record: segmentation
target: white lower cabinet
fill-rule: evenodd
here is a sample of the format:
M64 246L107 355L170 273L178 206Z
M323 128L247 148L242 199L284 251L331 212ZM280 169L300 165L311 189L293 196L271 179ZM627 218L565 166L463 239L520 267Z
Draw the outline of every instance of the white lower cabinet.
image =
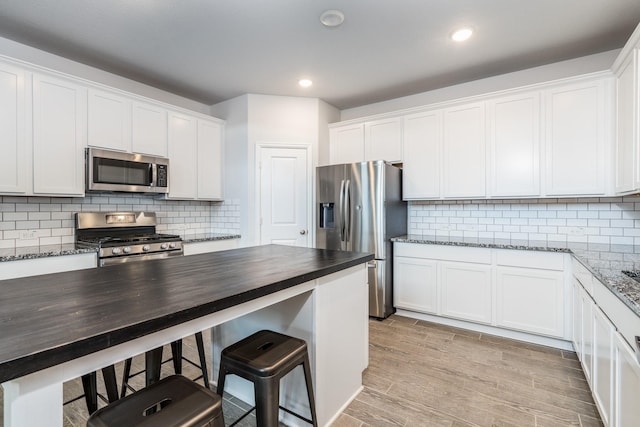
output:
M603 423L607 426L611 426L613 402L614 360L614 353L613 340L615 332L615 328L611 322L607 317L598 307L594 307L593 314L593 331L594 335L593 348L593 368L592 389L596 405L598 406Z
M450 262L443 262L441 266L442 276L442 314L450 317L482 323L491 324L492 318L491 266L466 263Z
M496 324L507 328L529 332L561 338L565 335L564 326L564 272L533 269L529 268L505 267L496 267Z
M617 427L624 427L637 425L640 419L640 406L637 399L640 395L640 366L634 352L619 333L615 333L613 341L616 362L615 375L615 400L613 425Z
M425 313L438 314L437 269L437 262L432 260L398 257L395 261L394 269L395 273L394 306Z
M183 247L184 255L186 256L221 251L225 250L234 249L239 246L239 239L224 239L222 240L212 240L202 241L196 242L184 243Z

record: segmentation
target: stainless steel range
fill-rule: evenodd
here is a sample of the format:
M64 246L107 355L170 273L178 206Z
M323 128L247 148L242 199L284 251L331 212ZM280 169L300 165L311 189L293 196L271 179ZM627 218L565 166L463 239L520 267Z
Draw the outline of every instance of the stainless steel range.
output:
M178 235L156 233L156 214L152 212L84 212L75 214L76 222L76 248L98 248L98 265L103 266L126 262L137 261L183 255L182 240Z

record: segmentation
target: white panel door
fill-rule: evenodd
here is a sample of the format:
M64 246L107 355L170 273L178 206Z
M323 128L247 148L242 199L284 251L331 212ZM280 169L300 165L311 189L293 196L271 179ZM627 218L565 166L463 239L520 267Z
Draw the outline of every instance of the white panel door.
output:
M490 167L491 187L490 196L536 196L540 194L540 113L539 92L492 100L488 104L488 116L491 166Z
M614 349L613 340L615 332L615 327L606 316L598 307L594 307L593 316L594 345L593 372L593 378L592 389L596 403L600 410L600 415L605 426L610 426L613 406L614 376Z
M87 144L90 146L122 151L127 152L131 152L131 100L112 93L93 89L89 89L88 94L88 140Z
M497 283L496 292L496 324L507 328L562 338L564 334L564 273L560 271L553 271L511 267L496 267L496 274Z
M616 427L624 427L636 425L640 419L640 406L638 403L638 396L640 396L640 366L635 354L619 333L615 333L614 338L614 342L616 357L615 388L615 407L613 420Z
M198 120L198 143L197 150L198 156L197 160L198 182L198 199L207 200L222 200L223 196L222 173L223 162L222 155L222 126L218 123L201 120Z
M170 164L169 165L169 193L168 197L174 199L195 199L197 196L197 118L174 112L169 112L168 119L168 151Z
M439 198L441 194L440 187L441 180L442 148L442 111L432 111L404 116L403 145L403 200L430 198Z
M583 344L583 357L582 361L584 374L589 384L593 389L593 369L594 347L594 335L593 314L595 307L592 299L582 287L580 287L580 291L582 302L583 315L582 318Z
M635 51L622 66L618 73L616 81L616 124L615 157L616 172L615 177L615 192L632 192L636 188L638 162L635 154L638 148L638 118L636 114L640 95L637 85L637 51Z
M437 261L415 258L395 257L394 262L394 286L393 290L394 306L398 308L427 313L438 314L437 271Z
M482 323L490 324L492 320L492 303L491 266L467 263L447 262L441 262L441 309L442 315Z
M163 157L167 157L167 112L165 109L155 105L138 102L133 102L132 107L132 152L137 153Z
M606 143L608 121L604 114L611 109L605 108L605 81L597 81L556 88L545 93L546 126L546 195L593 195L604 194L605 190Z
M572 282L572 336L574 349L580 361L583 362L583 319L583 308L580 283L573 277Z
M267 244L271 243L306 247L310 245L309 228L310 224L309 211L311 193L310 186L308 149L304 148L284 148L260 147L259 151L260 201L260 244Z
M444 122L443 133L444 137L443 150L444 155L443 172L443 197L454 198L486 197L486 176L485 111L483 103L475 103L447 109L444 110Z
M395 118L383 119L375 121L365 122L365 144L364 157L366 161L373 160L383 160L394 163L402 162L402 126L403 120L401 116Z
M25 135L25 74L23 69L0 63L0 133L2 137L0 145L0 193L19 194L27 194L27 178L29 171L27 167L27 155Z
M364 161L364 146L365 142L364 124L356 124L330 128L330 164L336 164L360 162Z
M87 136L87 94L86 89L66 80L38 74L33 74L33 180L34 194L68 196L84 196L84 152Z

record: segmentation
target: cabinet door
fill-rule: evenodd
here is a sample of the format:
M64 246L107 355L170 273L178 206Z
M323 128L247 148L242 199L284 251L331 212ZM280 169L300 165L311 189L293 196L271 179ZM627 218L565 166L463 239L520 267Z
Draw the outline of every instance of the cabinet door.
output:
M582 358L583 371L588 382L593 389L593 374L594 340L594 330L593 314L595 306L591 298L582 287L580 288L581 294L583 314L582 319L583 343L583 360Z
M337 164L359 162L364 161L364 124L356 124L330 128L330 160L331 164Z
M496 325L512 329L561 338L564 336L564 273L560 271L555 271L510 267L496 267L497 288L496 311Z
M169 198L178 199L195 199L197 196L197 118L173 112L169 112L168 123L169 133L168 137L169 171Z
M92 89L88 90L88 137L87 144L90 146L122 151L127 152L131 152L131 101L125 98L112 93Z
M29 171L27 167L27 155L25 135L25 72L19 68L4 64L0 64L0 134L2 138L0 145L0 193L17 194L27 194L27 178Z
M615 151L615 164L616 168L615 181L615 191L619 193L633 191L637 186L637 172L638 162L635 154L638 148L638 118L636 114L640 94L637 87L637 51L635 51L622 66L617 76L616 83L616 101L617 105Z
M84 196L84 150L86 146L87 100L86 89L66 80L43 75L33 74L33 188L35 194L69 196Z
M364 157L366 161L373 160L384 160L390 162L397 163L402 162L402 116L396 118L384 119L365 123L365 138Z
M396 257L394 264L394 306L398 308L427 313L437 314L438 310L437 297L437 261L413 258Z
M571 280L573 281L572 290L572 336L574 349L580 361L583 362L583 314L583 308L580 283L575 278Z
M150 104L138 102L133 102L132 107L132 152L162 157L167 157L167 113L164 108Z
M611 113L610 108L606 108L605 81L597 81L556 88L545 93L546 125L546 195L597 195L605 193L606 140L610 133L607 129L609 121L605 115Z
M616 427L624 427L636 425L640 419L640 406L638 403L638 396L640 396L640 365L633 350L627 344L620 334L616 333L614 336L614 341L616 357L616 365L615 380L616 388L615 393L616 399L614 415L614 423Z
M442 159L442 111L432 111L410 115L404 118L403 147L403 199L440 198L441 167Z
M615 329L612 323L598 307L594 307L593 316L594 345L593 372L593 378L592 389L596 403L599 408L603 423L607 426L611 425L612 407L613 409L614 352L613 341Z
M442 295L441 306L442 315L488 324L492 322L492 298L490 266L467 263L447 262L441 262L441 269L442 280L441 291Z
M198 120L197 170L198 174L198 187L197 195L198 199L221 200L223 196L222 179L222 127L219 123Z
M444 124L443 131L444 139L443 150L444 154L443 173L443 197L454 198L486 197L486 180L485 117L484 104L476 103L444 110Z
M540 116L539 93L536 92L494 100L488 103L488 114L491 168L490 178L491 182L490 196L536 196L540 194L540 130Z

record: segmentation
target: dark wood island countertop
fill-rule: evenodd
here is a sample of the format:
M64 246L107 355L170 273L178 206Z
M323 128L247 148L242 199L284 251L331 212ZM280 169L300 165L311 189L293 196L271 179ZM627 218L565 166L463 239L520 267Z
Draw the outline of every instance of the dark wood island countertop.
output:
M0 281L0 383L14 379L173 326L295 286L373 260L373 254L369 254L272 245L267 245L182 257L178 257Z

